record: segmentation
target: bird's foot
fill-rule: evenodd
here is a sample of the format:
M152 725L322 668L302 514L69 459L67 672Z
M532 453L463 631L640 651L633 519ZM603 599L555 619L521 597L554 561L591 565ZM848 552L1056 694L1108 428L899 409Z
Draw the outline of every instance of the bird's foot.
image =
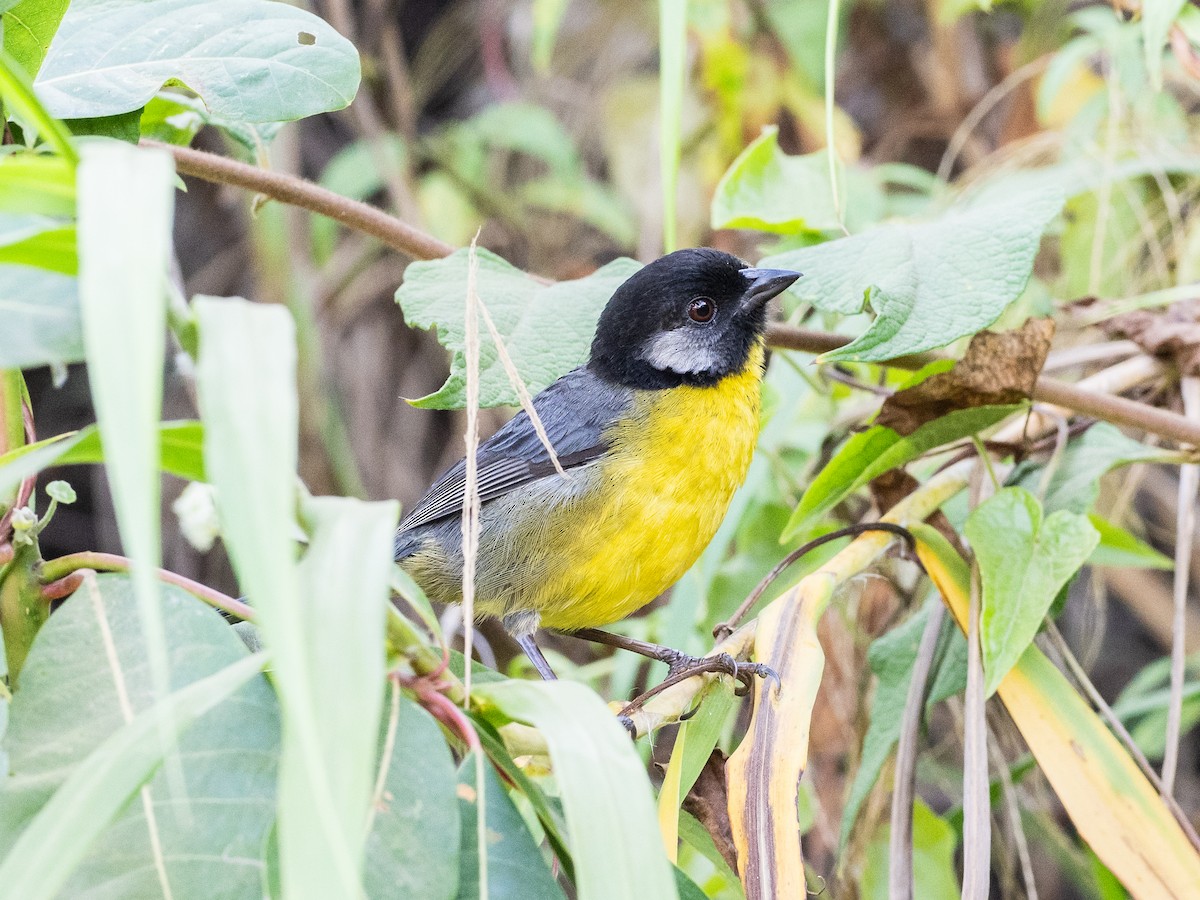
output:
M752 689L755 678L773 679L778 686L781 680L773 668L761 663L737 660L729 653L720 653L705 657L697 657L672 650L669 657L661 660L669 665L668 680L674 682L694 675L713 672L730 675L740 684L735 690L735 695L744 696Z

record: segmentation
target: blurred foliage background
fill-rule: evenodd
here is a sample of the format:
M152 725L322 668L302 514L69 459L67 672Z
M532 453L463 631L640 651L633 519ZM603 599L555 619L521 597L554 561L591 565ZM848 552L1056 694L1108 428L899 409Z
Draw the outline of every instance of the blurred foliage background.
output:
M846 172L845 221L850 230L920 211L943 191L935 175L965 184L1034 166L1063 165L1062 173L1130 167L1129 177L1072 198L1026 293L1003 322L1060 309L1059 350L1096 340L1094 325L1128 298L1188 299L1200 272L1200 218L1196 217L1200 11L1193 6L1167 21L1168 54L1148 66L1136 5L1013 1L985 9L964 0L862 0L837 4L833 140ZM578 277L621 255L648 261L664 251L659 144L658 10L655 4L612 0L327 0L306 4L354 42L363 57L364 85L348 110L238 134L202 127L193 144L317 181L344 195L371 201L457 247L473 238L521 268L555 279ZM343 494L412 503L434 476L461 454L461 412L412 408L405 400L435 392L448 374L446 352L429 333L408 328L393 298L408 262L372 240L297 209L247 199L234 189L191 181L177 200L175 243L183 294L237 295L288 305L297 321L301 346L301 475L313 494ZM808 0L690 0L677 207L678 245L713 245L745 257L805 245L838 228L822 218L824 165L791 160L825 147L827 4ZM665 602L623 626L628 633L699 651L710 645L710 631L789 548L777 540L806 482L879 400L842 382L863 375L779 358L767 385L769 419L751 478L714 550ZM862 895L873 896L887 795L869 796L849 854L838 854L840 818L868 724L873 682L867 647L918 601L910 571L885 565L880 574L861 578L820 626L828 664L814 714L806 791L806 862L831 879L855 866ZM1144 552L1141 569L1089 567L1071 586L1061 625L1102 694L1112 702L1126 689L1127 722L1150 757L1161 754L1166 654L1171 644L1171 577ZM1019 765L1023 817L1042 896L1121 896L1110 875L1077 843L1036 769ZM1166 467L1136 465L1104 481L1098 511L1169 554L1175 543L1176 472ZM922 797L946 817L918 819L918 847L944 865L961 779L960 702L938 706L919 771ZM47 558L85 548L117 551L118 539L101 467L90 478L71 475L81 501L60 510L41 541ZM617 698L654 677L640 662L553 638L550 657L558 669ZM82 366L56 391L48 371L29 376L39 431L49 436L94 421ZM164 500L164 566L232 594L237 589L221 547L200 553L181 537L170 508L184 484L173 481ZM771 126L779 149L766 148L761 193L748 203L721 182L728 169ZM1193 822L1200 813L1200 747L1193 734L1184 742L1176 793ZM164 419L194 415L187 359L181 354L168 376ZM519 673L525 665L500 629L486 626L476 645L483 662ZM1019 880L1014 837L1000 829L998 879L1010 888ZM783 192L808 218L797 226L764 213ZM1011 761L1026 758L1013 730L999 716L993 724ZM819 327L855 328L800 307L788 312ZM1191 660L1200 648L1200 613L1188 610ZM1200 693L1189 692L1184 725L1200 719ZM183 112L168 121L185 132L201 126ZM509 412L484 411L485 429L495 429ZM458 611L449 610L442 624L453 633ZM750 206L762 213L755 222L738 218ZM654 751L666 760L669 736Z

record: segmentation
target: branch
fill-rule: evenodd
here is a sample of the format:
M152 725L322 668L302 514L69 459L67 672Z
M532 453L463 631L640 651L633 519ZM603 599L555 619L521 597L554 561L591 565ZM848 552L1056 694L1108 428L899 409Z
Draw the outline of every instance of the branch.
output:
M350 199L297 176L275 172L207 152L143 140L142 144L172 153L178 172L212 182L240 187L327 216L352 229L373 236L390 247L414 259L427 260L449 256L456 248L366 203ZM1180 443L1200 446L1200 424L1168 411L1115 396L1087 391L1067 383L1044 376L1039 378L1032 397L1037 401L1051 403L1119 425L1134 427ZM767 330L767 342L774 347L815 354L827 353L849 343L850 337L773 323ZM914 370L940 357L934 354L916 354L887 361L885 365Z
M48 600L60 599L70 594L78 584L78 580L70 577L81 569L88 569L98 572L129 572L132 564L128 558L120 555L89 551L67 555L44 563L39 574L43 584L43 597ZM244 620L254 620L254 610L245 603L183 576L164 569L157 569L157 576L163 582L177 586L212 606Z

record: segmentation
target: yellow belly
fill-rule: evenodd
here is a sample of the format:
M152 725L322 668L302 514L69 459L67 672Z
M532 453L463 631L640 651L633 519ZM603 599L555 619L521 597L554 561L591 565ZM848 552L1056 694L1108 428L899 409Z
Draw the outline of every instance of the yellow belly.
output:
M566 631L604 625L626 617L673 585L703 552L721 524L733 494L745 479L758 431L762 353L761 346L753 352L746 369L711 387L685 387L641 393L630 416L608 431L612 449L598 466L602 489L589 492L572 513L572 532L553 571L548 572L532 604L540 612L542 626Z

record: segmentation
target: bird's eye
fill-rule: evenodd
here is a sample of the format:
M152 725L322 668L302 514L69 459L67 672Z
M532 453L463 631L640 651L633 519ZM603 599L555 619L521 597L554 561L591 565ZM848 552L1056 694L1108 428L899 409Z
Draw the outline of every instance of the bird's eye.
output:
M700 296L693 299L690 303L688 309L688 315L691 320L698 323L706 323L712 320L716 311L716 304L709 298Z

